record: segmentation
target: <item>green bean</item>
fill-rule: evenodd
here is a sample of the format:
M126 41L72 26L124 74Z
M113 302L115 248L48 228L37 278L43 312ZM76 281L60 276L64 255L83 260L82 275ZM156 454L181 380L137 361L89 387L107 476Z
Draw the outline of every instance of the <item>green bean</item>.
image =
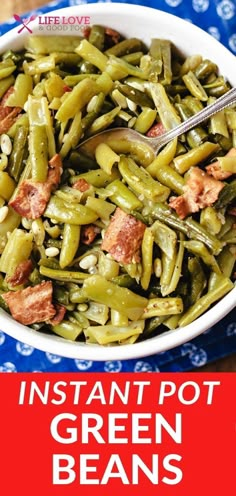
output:
M115 118L118 114L120 110L120 107L115 107L110 111L105 114L102 115L94 120L88 131L88 135L90 136L99 132L100 132L110 126L113 122Z
M139 51L140 52L135 52L122 56L122 60L123 59L130 64L131 64L135 66L140 64L141 57L143 56L143 52Z
M118 286L112 282L107 280L103 277L99 275L93 275L86 280L83 285L83 292L86 297L94 301L99 303L103 303L127 316L131 320L135 320L139 319L144 310L147 303L147 299L143 297L136 294L130 290L126 288Z
M68 204L55 196L50 197L51 198L44 213L44 216L54 219L59 222L66 223L74 225L80 225L89 224L95 221L99 217L96 213L87 207L80 204L76 205Z
M157 113L154 109L147 107L145 107L140 113L137 118L135 123L134 128L137 132L144 134L148 131L153 124L156 118Z
M147 94L142 91L138 90L138 89L128 85L129 84L119 84L118 87L119 91L126 97L138 105L142 107L148 107L152 109L153 109L154 105L153 101L152 100Z
M177 328L178 327L178 323L180 319L181 315L175 315L171 316L167 319L164 320L164 324L168 329L172 330Z
M78 55L79 55L85 60L89 62L96 67L101 71L104 71L106 68L108 60L108 57L97 48L88 41L85 39L80 42L78 46L75 50Z
M188 73L183 76L183 80L190 93L201 101L207 101L208 97L207 94L204 89L200 82L196 76L192 71L189 71Z
M143 321L137 321L137 324L135 321L135 326L130 325L125 327L125 326L106 325L104 326L89 326L84 332L87 342L98 343L101 345L117 342L121 343L132 336L141 334L144 326L140 324Z
M154 154L151 148L145 144L130 140L128 141L124 139L120 139L114 140L111 136L107 141L110 147L117 153L130 154L131 158L137 162L144 167L146 167L150 165L154 158Z
M99 75L100 74L76 74L74 75L69 75L65 76L63 82L64 80L65 85L66 85L73 88L75 86L81 81L88 78L95 81L98 79Z
M206 265L210 267L212 270L218 274L221 274L221 271L215 258L207 249L205 245L202 242L194 240L189 240L191 241L186 241L184 242L184 246L187 250L196 255L200 257Z
M202 162L208 158L214 153L219 150L219 145L207 141L202 144L195 148L194 148L187 152L174 158L173 160L175 169L181 174L183 174L192 167Z
M70 127L68 133L67 133L62 146L60 152L61 157L64 158L69 152L71 148L75 148L79 142L80 139L82 135L82 121L81 117L82 117L80 110L75 115L72 122Z
M41 74L46 72L53 71L54 70L56 66L55 57L53 54L43 57L41 57L31 62L26 62L26 59L23 63L23 69L26 75L34 76L35 75L41 75Z
M184 236L180 233L179 247L177 252L175 264L174 269L172 273L171 279L168 285L162 283L161 288L162 297L163 296L167 296L175 291L179 282L181 275L183 261L184 253Z
M8 209L8 213L6 217L2 223L0 223L0 253L2 253L7 242L8 237L8 233L11 233L16 227L17 229L19 225L21 220L21 218L9 205Z
M120 274L122 275L113 276L111 279L113 283L119 286L123 287L127 287L127 288L131 287L134 283L134 278L133 278L128 274Z
M75 256L79 246L80 236L80 226L78 225L65 224L64 227L63 231L63 235L62 246L59 259L60 267L63 269L69 265L70 265L73 260Z
M87 310L83 311L83 315L88 319L101 325L105 325L108 320L109 314L109 310L108 306L102 303L94 302L90 302Z
M177 297L170 297L166 298L157 298L149 299L147 305L141 318L146 319L157 316L165 316L170 315L179 314L183 312L183 302L181 298Z
M47 178L48 172L48 150L47 135L45 126L41 125L34 125L30 127L29 142L29 151L32 168L32 179L36 181L45 182Z
M197 126L188 132L186 136L187 137L187 141L190 147L194 148L200 145L205 140L206 140L208 136L204 129L200 126ZM194 115L190 110L187 105L182 102L180 103L176 103L176 107L183 121L189 118L193 115Z
M73 341L75 341L82 332L82 328L77 324L73 323L69 321L63 320L62 322L53 326L51 326L51 330L56 334L66 339Z
M213 73L215 73L217 72L217 68L216 64L211 61L212 60L204 59L196 68L194 71L195 74L198 79L204 79Z
M218 280L219 284L216 288L199 298L197 302L188 309L186 313L185 312L179 321L179 327L183 327L189 324L196 319L201 315L207 310L209 309L211 305L224 296L234 287L233 283L227 278L222 275L217 275Z
M217 258L217 262L223 275L230 278L232 275L234 269L236 258L236 253L235 246L230 246L228 245L223 248L221 253L219 254Z
M115 55L110 55L105 69L108 74L109 74L113 81L122 79L128 76L129 75L142 79L146 80L148 75L147 71L145 71L138 67L131 64L120 58L113 56Z
M158 39L152 39L152 41L150 47L150 55L158 60L160 60L162 64L162 69L161 73L159 77L160 82L164 85L170 84L172 80L171 56L171 45L170 41L166 40Z
M183 194L183 189L185 182L182 176L169 165L168 165L171 161L174 154L174 150L176 150L176 139L174 142L170 142L158 155L154 161L148 166L146 170L154 177L156 177L159 181L161 183L179 195Z
M7 59L0 62L0 80L2 80L9 77L15 70L16 69L16 65L14 63L11 59Z
M161 121L165 129L169 130L175 127L181 123L180 117L178 115L174 107L170 101L167 95L164 87L159 83L149 83L150 92L157 110Z
M169 189L153 179L149 173L144 169L140 168L131 158L127 158L123 156L120 161L118 166L121 174L124 179L127 183L136 193L141 194L146 198L151 200L160 201L165 201L169 195L170 191Z
M67 165L71 168L75 169L76 171L78 168L81 172L86 171L93 169L97 169L97 165L94 159L88 156L83 154L77 150L72 150L66 162L66 166Z
M153 248L154 238L152 230L150 228L146 228L144 232L144 233L141 250L142 248L142 268L141 285L144 290L148 289L152 273L152 269L153 263L152 264L153 254Z
M27 37L25 44L25 48L30 52L37 54L47 54L58 51L59 52L73 52L80 42L82 38L79 36L63 36L63 37L55 35L51 36L43 35L45 36L35 35L33 36Z
M65 84L63 80L59 75L52 72L51 74L50 72L50 77L47 78L44 84L45 92L50 103L53 99L58 98L60 99L64 93L64 88ZM59 101L61 104L60 100Z
M183 63L180 69L180 75L182 76L190 71L194 71L200 64L202 61L202 56L198 54L194 55L187 56Z
M0 271L6 273L7 276L11 276L14 272L17 266L22 262L29 259L32 249L33 234L27 233L20 229L14 229L10 235L2 253L0 261Z
M101 143L96 147L95 152L95 157L97 162L101 169L110 174L113 166L119 162L120 158L106 143Z
M25 113L20 115L10 128L7 133L10 138L14 139L17 131L18 127L25 127L27 130L29 126L29 122L28 115Z
M0 80L0 99L1 99L8 89L14 84L15 80L14 76L12 75L9 76L4 78L5 79Z
M54 269L41 265L40 266L39 271L41 275L42 275L51 279L59 281L70 282L83 282L85 279L91 277L87 274L83 272L79 272L66 270Z
M114 260L108 256L106 256L102 251L99 253L98 268L98 274L102 276L109 280L114 278L118 276L120 267L118 263Z
M111 324L115 326L128 326L128 320L127 316L126 316L120 312L116 311L118 310L111 309Z
M11 197L15 189L15 181L9 176L8 172L0 170L0 196L6 200L9 200Z
M207 207L203 209L202 210L200 216L200 222L210 233L214 235L219 233L221 229L222 225L222 221L217 213L217 211L212 207Z
M74 176L70 179L72 184L76 183L79 179L84 179L90 184L98 188L105 187L109 184L116 179L117 179L121 176L120 175L115 168L110 175L100 169L94 169L96 170L91 170L82 174Z
M140 40L136 38L130 38L121 41L105 51L106 55L115 55L116 57L120 57L125 55L131 53L138 51L143 51L143 42Z
M55 118L61 122L65 122L69 119L74 117L76 113L84 107L90 100L94 95L98 93L98 89L95 81L89 78L85 78L76 85L71 92L67 95L66 99L62 102L61 106L57 112Z
M175 250L172 257L168 257L165 252L162 252L161 261L161 267L160 286L161 294L162 296L170 294L169 293L169 289L173 276L176 265L177 259L177 249L175 249Z
M109 184L106 188L106 192L108 193L110 201L111 201L128 213L131 211L138 209L141 209L143 205L141 201L137 197L124 183L117 179Z
M206 281L206 276L203 270L202 265L197 257L193 257L188 259L188 269L190 276L191 283L191 287L189 296L190 304L193 305L201 296L206 286L207 280Z
M215 207L217 209L224 208L233 202L233 201L236 197L236 180L235 180L230 183L225 185L223 189L220 191L218 199L214 205L214 209Z
M223 246L223 243L217 239L217 238L206 231L203 226L202 226L192 218L188 218L183 221L167 206L161 203L154 203L147 208L147 213L151 214L157 219L163 222L169 226L181 232L191 239L194 239L198 241L202 241L215 255L219 254Z
M146 321L146 323L144 331L144 336L146 337L155 332L162 323L166 321L166 316L159 316L157 317L153 317Z
M13 148L9 160L9 173L17 183L24 168L24 164L23 160L25 156L26 152L26 148L28 143L28 127L19 126L16 131L13 144Z
M8 98L7 97L6 105L12 107L19 107L24 108L24 106L27 100L29 95L32 93L33 87L33 83L32 78L30 75L24 74L18 74L15 81L14 86L14 92L10 94Z
M39 99L31 96L29 96L28 101L28 112L30 128L34 126L45 126L46 130L48 145L48 151L49 159L51 159L56 153L55 141L54 134L54 130L52 125L52 121L50 113L48 106L48 102L46 96Z
M111 215L114 211L115 209L115 205L108 202L107 201L100 198L95 198L91 196L88 196L87 200L85 205L90 209L96 213L102 220L107 221L108 221Z
M105 39L105 28L102 26L97 25L93 25L91 28L89 36L88 41L98 49L101 51L105 50L104 49Z
M229 137L229 134L227 126L226 117L224 110L222 110L211 116L210 121L210 133L215 135L217 134L221 134L222 136ZM208 104L209 104L213 103L216 99L215 97L210 97L208 100Z
M167 256L167 257L172 258L174 255L176 249L177 239L177 235L175 231L161 222L157 220L152 224L151 229L152 233L154 237L154 241Z

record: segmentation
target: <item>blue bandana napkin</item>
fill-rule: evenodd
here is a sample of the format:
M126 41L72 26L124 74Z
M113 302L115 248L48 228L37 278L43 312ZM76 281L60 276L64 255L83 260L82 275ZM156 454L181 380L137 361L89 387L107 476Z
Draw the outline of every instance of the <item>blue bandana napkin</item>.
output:
M96 362L87 360L70 359L43 352L14 339L5 334L3 329L0 333L0 372L74 372L78 371L99 372L172 372L182 372L198 368L212 361L236 352L236 308L230 314L213 327L193 340L169 351L157 354L141 359L133 360ZM165 11L187 20L200 27L216 38L236 55L236 0L129 0L129 4L139 4ZM52 2L34 11L26 13L24 17L43 14L53 9L61 8L94 2L94 0L62 0ZM13 27L20 24L13 18L0 26L0 36Z

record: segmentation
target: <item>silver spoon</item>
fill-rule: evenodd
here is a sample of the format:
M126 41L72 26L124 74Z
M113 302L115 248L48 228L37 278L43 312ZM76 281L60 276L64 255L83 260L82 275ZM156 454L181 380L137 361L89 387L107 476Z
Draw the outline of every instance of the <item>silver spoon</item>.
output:
M217 100L174 128L159 136L154 138L147 137L132 129L126 128L116 128L103 131L94 136L91 137L80 143L77 148L83 153L90 155L94 155L95 148L101 143L108 143L112 140L117 140L134 141L147 145L147 152L151 154L154 157L162 147L175 138L184 133L190 130L221 110L233 104L236 100L236 88L232 88Z

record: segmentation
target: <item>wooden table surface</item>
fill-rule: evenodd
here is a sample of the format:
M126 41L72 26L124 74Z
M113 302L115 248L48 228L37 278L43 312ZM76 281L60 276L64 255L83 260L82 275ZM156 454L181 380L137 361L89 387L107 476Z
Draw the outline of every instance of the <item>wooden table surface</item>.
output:
M48 0L5 0L1 6L0 13L0 22L3 22L12 16L14 13L21 14L32 9L34 9L48 3ZM206 371L210 372L212 371L227 372L232 371L236 372L236 353L228 357L224 358L216 361L201 368L195 369L197 371Z

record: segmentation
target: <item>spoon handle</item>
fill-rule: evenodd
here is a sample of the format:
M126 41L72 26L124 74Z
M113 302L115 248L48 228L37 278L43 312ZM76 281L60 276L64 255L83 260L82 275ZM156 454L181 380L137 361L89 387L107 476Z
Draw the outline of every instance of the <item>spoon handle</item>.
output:
M203 109L196 114L192 116L186 121L182 122L181 124L162 135L157 138L152 138L152 147L157 151L164 145L176 137L188 131L213 115L219 111L229 106L236 101L236 88L233 88L226 93L220 97L214 102Z

